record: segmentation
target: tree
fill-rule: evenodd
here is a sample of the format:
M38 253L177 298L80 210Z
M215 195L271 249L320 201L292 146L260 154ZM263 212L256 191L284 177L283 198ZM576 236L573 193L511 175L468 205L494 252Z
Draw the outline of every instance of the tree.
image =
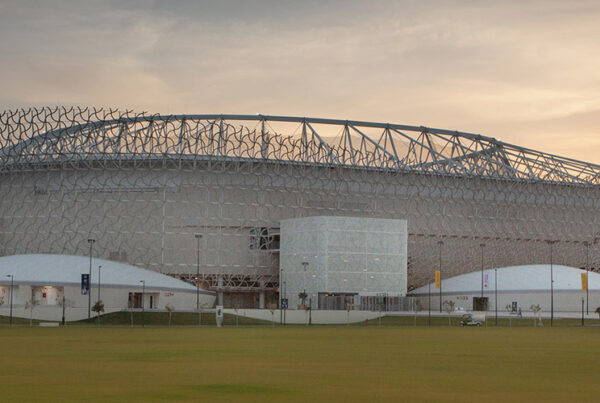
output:
M274 326L275 322L274 313L275 315L275 310L277 309L277 305L273 303L269 303L268 306L267 306L271 313L272 317L272 326Z
M32 295L30 299L26 302L25 307L25 309L29 309L30 311L30 327L32 326L32 322L33 310L36 306L40 304L38 300L36 300L34 295Z
M413 308L414 314L414 324L415 328L417 325L417 313L421 311L423 309L419 300L414 300Z
M175 308L174 307L171 303L165 305L165 308L168 312L168 316L169 320L168 322L168 326L171 327L172 312L173 312Z
M595 312L600 316L600 307L598 307Z
M272 326L274 327L275 320L274 317L275 310L274 309L270 309L270 310L272 317Z
M540 312L541 312L541 308L539 304L535 304L537 305L531 305L530 308L531 310L534 314L534 326L536 325L537 320L539 320L539 325L537 326L543 326Z
M456 302L447 300L443 302L443 306L444 310L448 313L449 325L450 327L451 325L451 317L450 315L453 310L454 310L455 303Z
M98 322L100 322L100 313L103 312L104 312L104 305L102 300L98 300L94 305L92 308L92 311L96 313Z
M308 296L306 292L304 291L303 291L298 294L298 298L302 299L301 300L301 304L304 309L306 307L305 303L306 299Z
M346 304L347 316L347 325L349 325L349 320L350 312L352 307L353 306L349 303Z
M239 301L236 297L236 301L233 304L233 306L235 313L236 327L238 327L239 321L238 309L239 307Z
M74 303L70 300L65 298L64 293L62 297L63 298L58 298L57 301L57 305L62 308L62 325L64 326L66 323L66 308L69 307L73 307Z

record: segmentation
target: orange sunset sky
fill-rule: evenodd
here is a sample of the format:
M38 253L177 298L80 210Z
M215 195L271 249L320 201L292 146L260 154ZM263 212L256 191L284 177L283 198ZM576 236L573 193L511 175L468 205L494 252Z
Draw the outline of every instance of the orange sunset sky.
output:
M454 129L488 135L511 143L600 164L600 1L230 1L0 1L0 110L45 105L107 106L162 113L256 113L378 121Z

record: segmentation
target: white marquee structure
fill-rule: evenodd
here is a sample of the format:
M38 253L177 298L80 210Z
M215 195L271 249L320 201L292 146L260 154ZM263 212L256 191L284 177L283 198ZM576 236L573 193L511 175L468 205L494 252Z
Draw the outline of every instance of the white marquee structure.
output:
M554 312L581 312L583 300L585 310L593 314L600 305L600 274L590 272L588 280L588 293L582 289L582 279L581 274L586 274L585 270L559 265L553 265L552 270L548 264L509 267L473 272L442 280L442 302L452 301L454 308L469 311L473 310L474 305L473 299L483 296L488 299L488 311L496 311L496 293L498 301L498 309L500 313L515 312L519 309L529 312L532 305L539 305L544 312L551 312L551 275L553 279ZM421 308L428 311L429 295L431 295L431 309L439 312L439 289L435 289L435 282L410 292L411 296L418 297Z
M155 310L164 309L168 304L178 310L196 310L198 296L201 308L212 307L215 300L215 292L203 290L197 290L195 286L174 278L152 271L117 262L92 258L92 273L89 295L82 293L81 274L89 274L90 257L79 256L41 254L0 257L0 315L9 316L12 302L13 316L46 320L61 321L64 303L66 320L70 321L88 318L88 307L91 301L92 306L100 299L104 304L105 313L129 309L140 309ZM92 311L91 316L97 316ZM11 300L11 286L13 295Z

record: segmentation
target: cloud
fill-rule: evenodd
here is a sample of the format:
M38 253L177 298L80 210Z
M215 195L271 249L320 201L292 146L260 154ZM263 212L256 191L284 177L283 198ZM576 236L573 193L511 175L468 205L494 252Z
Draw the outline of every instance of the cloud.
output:
M0 5L0 84L0 108L58 103L114 106L167 113L210 113L215 112L284 114L387 121L449 128L482 133L516 143L525 142L538 149L563 149L571 156L598 160L599 145L592 139L599 131L594 112L600 99L600 78L596 72L600 59L599 4L591 1L497 2L484 1L390 2L241 1L203 2L84 2L18 2ZM558 134L589 144L589 148L559 147L566 139ZM547 136L553 127L562 127L554 136Z

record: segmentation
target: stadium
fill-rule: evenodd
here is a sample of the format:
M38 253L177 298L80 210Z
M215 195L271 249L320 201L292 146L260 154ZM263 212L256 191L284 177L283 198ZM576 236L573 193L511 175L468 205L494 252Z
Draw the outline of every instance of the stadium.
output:
M380 253L396 257L385 264L407 274L392 278L388 271L364 262L355 265L347 259L337 260L338 268L354 285L345 290L343 281L331 289L318 289L319 309L349 295L368 298L390 292L396 298L430 282L438 269L444 278L489 268L550 263L589 269L597 267L600 256L596 242L600 221L596 210L600 207L600 166L513 145L477 134L397 124L312 118L257 115L163 115L99 109L58 107L7 111L0 114L0 246L1 256L43 253L88 256L117 261L180 278L218 294L218 303L230 307L263 308L277 306L280 296L280 252L288 248L280 231L285 220L319 217L383 219L405 224L406 236ZM301 277L318 276L318 256L297 256L296 291ZM377 285L368 286L371 270L381 274L378 285L398 281L394 289L378 291ZM364 278L364 295L355 287Z

